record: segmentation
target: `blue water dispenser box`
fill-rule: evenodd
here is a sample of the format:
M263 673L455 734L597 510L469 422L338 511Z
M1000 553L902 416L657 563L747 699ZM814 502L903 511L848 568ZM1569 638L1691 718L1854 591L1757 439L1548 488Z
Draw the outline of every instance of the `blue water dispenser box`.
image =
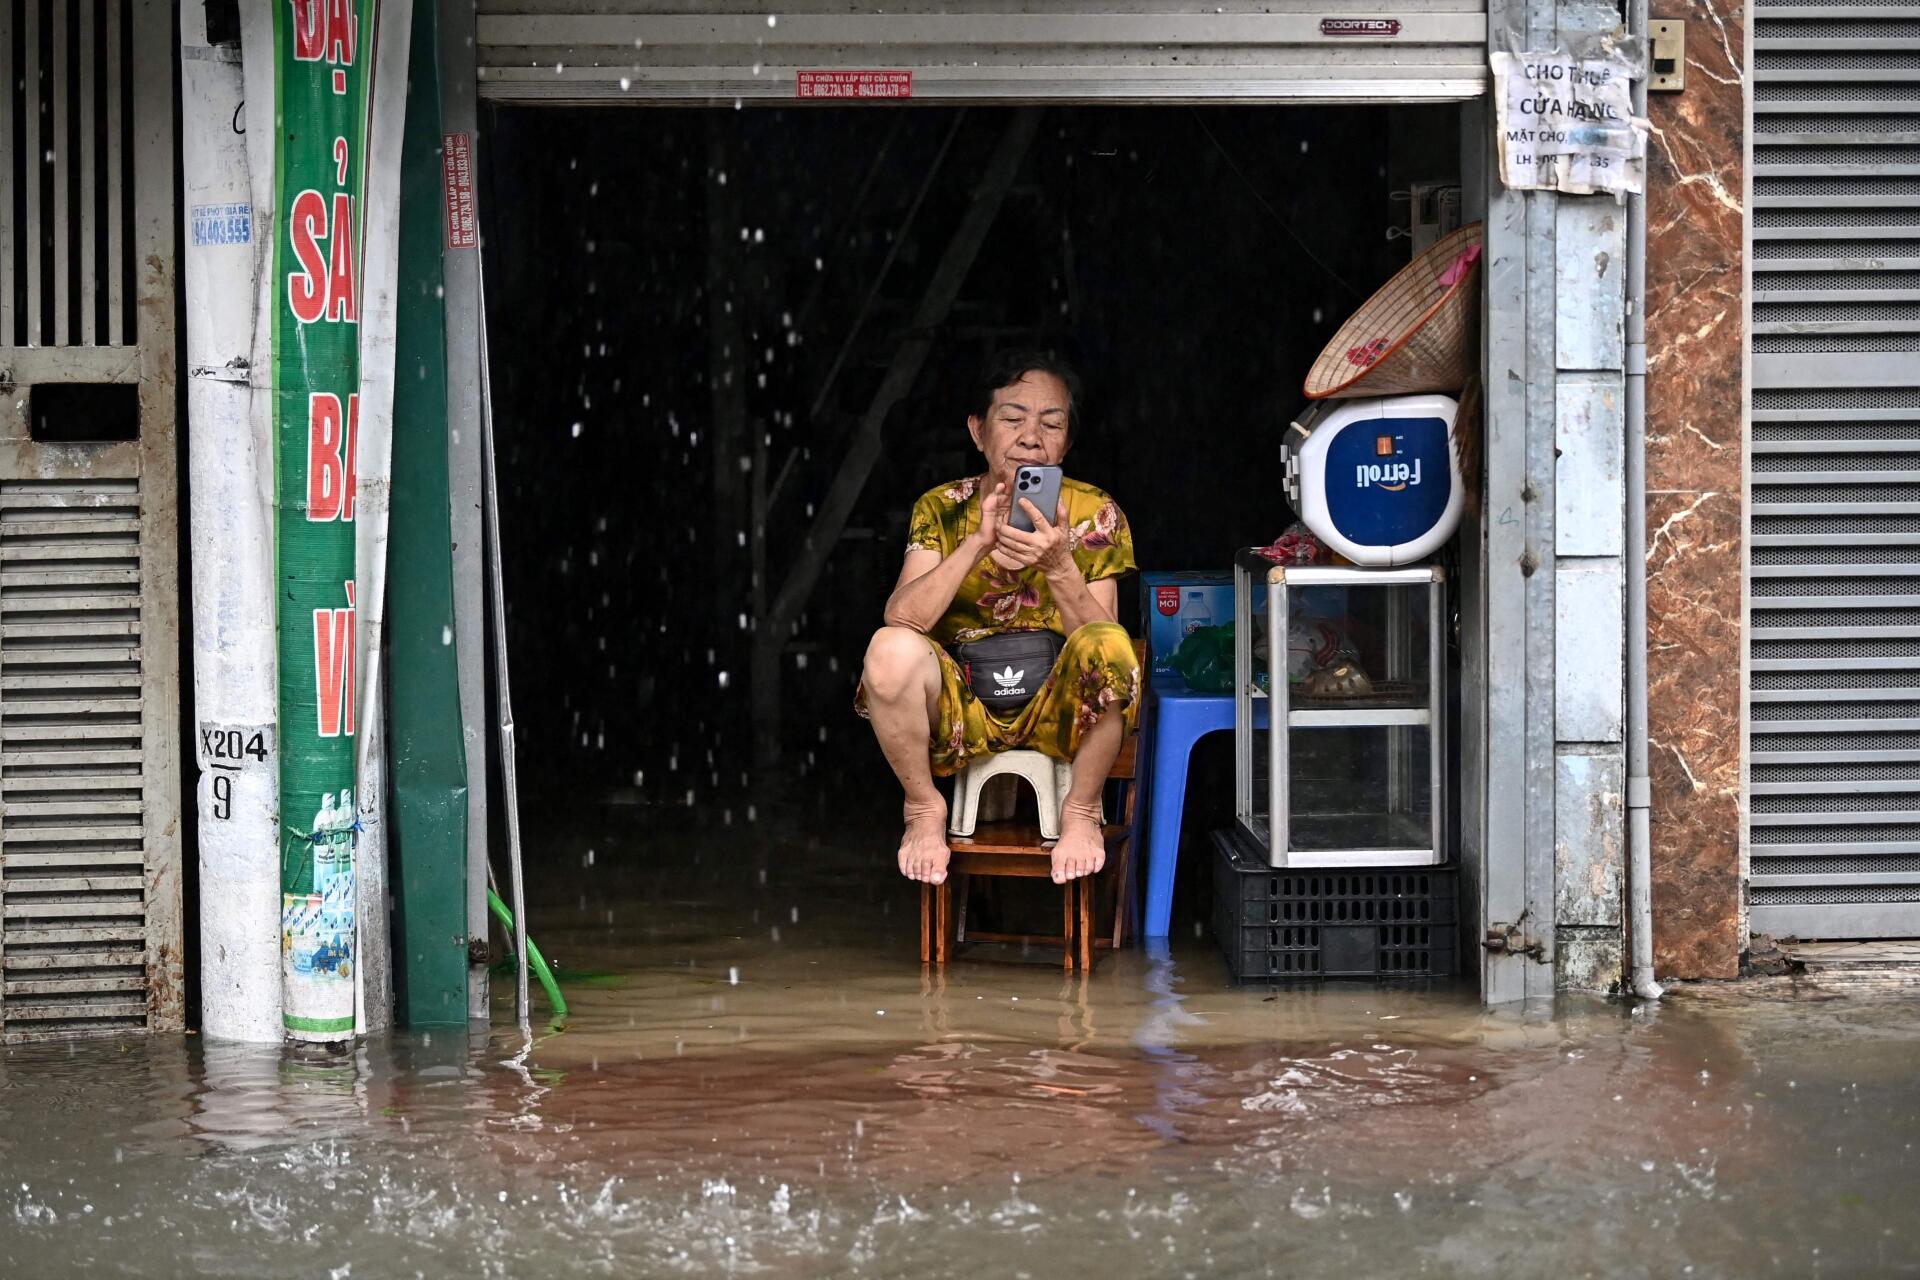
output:
M1317 402L1289 428L1284 446L1287 494L1302 519L1324 545L1358 566L1389 567L1420 562L1440 548L1459 526L1465 494L1452 438L1458 403L1446 395L1429 394Z
M1190 571L1152 571L1139 574L1142 626L1148 642L1153 674L1172 673L1171 659L1187 632L1199 626L1230 626L1233 618L1233 589L1231 571L1194 570Z

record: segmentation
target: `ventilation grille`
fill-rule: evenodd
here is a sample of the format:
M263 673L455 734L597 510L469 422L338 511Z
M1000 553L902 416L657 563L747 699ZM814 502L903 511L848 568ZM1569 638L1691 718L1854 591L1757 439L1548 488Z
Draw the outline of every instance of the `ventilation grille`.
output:
M1902 302L1862 302L1819 304L1760 302L1753 307L1755 324L1794 322L1822 322L1858 324L1911 322L1920 321L1920 303ZM1832 214L1884 212L1879 210L1833 210ZM1756 215L1771 212L1800 212L1802 211L1756 210ZM1920 210L1909 216L1920 223Z
M1822 537L1882 537L1920 533L1920 517L1875 515L1863 516L1766 516L1756 511L1752 517L1752 533L1759 536Z
M4 952L0 954L0 1028L8 1037L142 1027L147 1015L141 617L140 507L136 481L0 481L0 925L4 925Z
M1920 176L1822 177L1792 176L1756 176L1754 180L1754 192L1757 197L1804 197L1869 195L1878 196L1899 196L1920 194Z
M1840 855L1832 857L1796 855L1763 859L1753 868L1758 875L1842 875L1904 873L1920 872L1920 857L1900 856L1873 857Z
M1770 8L1789 7L1797 9L1835 7L1856 7L1860 0L1756 0L1754 7L1758 12ZM1920 0L1876 0L1875 9L1910 9L1920 13Z
M1898 763L1844 762L1827 764L1764 764L1752 766L1752 780L1756 785L1770 783L1846 782L1909 782L1915 791L1920 792L1920 762Z
M1807 240L1759 240L1753 246L1755 261L1842 258L1878 258L1905 259L1920 258L1920 241L1887 239L1811 239Z
M1864 483L1843 485L1805 485L1783 484L1757 486L1752 497L1756 509L1771 505L1798 504L1851 504L1870 503L1893 504L1920 504L1920 484L1879 484Z
M1769 207L1756 209L1753 213L1753 225L1757 228L1809 228L1907 226L1920 225L1920 207L1898 207L1831 208Z
M1828 388L1756 388L1751 398L1755 412L1788 410L1907 409L1920 413L1920 387L1832 387Z
M1817 661L1838 663L1912 659L1920 662L1920 639L1862 638L1835 639L1828 638L1816 640L1759 640L1751 647L1754 661Z
M1756 886L1750 890L1752 906L1799 904L1916 903L1920 903L1920 884L1865 885L1845 884L1832 886L1796 886L1792 887ZM1836 931L1818 933L1823 937L1847 936Z
M1756 476L1784 473L1793 474L1814 470L1831 473L1840 472L1858 472L1909 471L1920 470L1920 454L1865 453L1846 452L1829 454L1797 454L1765 453L1754 456L1752 469ZM1766 484L1770 481L1760 480L1756 483Z
M1862 40L1866 39L1909 40L1920 36L1920 20L1891 19L1816 20L1757 18L1755 35L1762 40Z
M1842 102L1913 101L1920 100L1920 81L1850 81L1800 80L1764 82L1755 86L1754 101L1821 101Z
M1823 629L1843 633L1849 627L1894 628L1910 628L1920 632L1920 608L1855 608L1851 609L1793 609L1769 610L1753 619L1756 633L1773 628ZM1845 584L1836 583L1836 594L1845 594Z
M1920 272L1902 270L1877 269L1857 271L1755 271L1754 280L1755 300L1764 300L1766 294L1784 292L1854 292L1911 293L1920 289Z
M1892 334L1754 334L1753 349L1755 353L1878 352L1899 352L1920 351L1920 333L1896 333Z
M137 341L133 111L130 0L0 0L0 67L7 73L0 91L0 345L60 347L129 345Z
M1861 732L1836 732L1832 733L1769 733L1753 742L1752 749L1755 753L1810 753L1829 754L1843 758L1859 758L1872 751L1911 753L1920 750L1920 732L1883 732L1870 734Z
M1773 165L1810 166L1879 166L1892 165L1911 166L1920 165L1920 146L1902 145L1878 146L1832 146L1756 143L1753 148L1755 164L1762 167Z
M1753 100L1787 109L1755 112L1752 160L1753 289L1751 439L1772 449L1750 454L1751 609L1749 626L1751 779L1752 922L1755 929L1827 937L1871 936L1891 928L1920 934L1920 885L1892 881L1920 869L1920 823L1902 822L1920 809L1920 679L1920 575L1920 483L1920 386L1878 386L1903 361L1920 368L1920 188L1920 0L1756 0ZM1776 874L1806 877L1810 883L1783 886L1767 881ZM1782 514L1788 504L1837 514ZM1795 565L1790 577L1764 573Z
M1757 725L1791 724L1812 721L1853 721L1868 724L1874 721L1920 721L1920 703L1901 701L1872 701L1856 702L1811 701L1802 703L1768 702L1756 703L1751 710L1752 721Z
M1862 440L1886 441L1907 444L1920 439L1920 421L1810 421L1785 423L1755 423L1753 429L1753 439L1757 442L1807 442L1816 446L1822 442ZM1821 452L1822 464L1831 460L1834 455Z
M1844 844L1861 843L1886 844L1910 844L1920 848L1920 825L1906 823L1879 825L1855 824L1839 824L1828 826L1755 826L1751 833L1751 844L1756 851L1764 845Z
M1845 70L1920 70L1920 50L1891 49L1883 51L1790 51L1771 49L1756 49L1754 56L1755 69L1764 83L1764 73L1768 71ZM1764 38L1768 34L1762 19L1762 30L1757 33Z
M1821 135L1861 134L1868 135L1920 133L1920 115L1902 115L1761 113L1754 117L1754 132L1756 136L1790 134Z
M1904 792L1876 792L1860 794L1758 795L1751 798L1752 810L1757 822L1776 815L1903 812L1920 810L1920 796Z
M1906 544L1868 545L1757 547L1751 549L1751 563L1757 567L1804 566L1817 572L1829 566L1920 563L1920 547L1911 542Z
M1850 597L1920 596L1920 579L1852 577L1839 580L1806 577L1768 577L1755 579L1750 592L1755 599L1789 599L1812 596L1826 597L1838 594Z

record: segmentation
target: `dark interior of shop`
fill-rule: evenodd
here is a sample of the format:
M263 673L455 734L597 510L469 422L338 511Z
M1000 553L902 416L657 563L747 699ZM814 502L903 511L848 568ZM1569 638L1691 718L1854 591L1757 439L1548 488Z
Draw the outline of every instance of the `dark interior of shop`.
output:
M1015 108L777 109L492 108L484 115L483 242L521 790L535 802L626 804L747 820L784 795L880 818L894 811L898 794L851 700L861 655L898 570L908 508L931 485L971 474L976 461L965 432L967 389L984 357L1001 346L1056 348L1080 369L1088 389L1067 471L1114 494L1130 520L1142 569L1226 568L1236 547L1269 543L1294 520L1274 480L1282 430L1302 404L1301 377L1342 320L1408 259L1406 191L1411 183L1458 175L1458 115L1449 107L1046 107L1028 145L1008 156ZM752 706L753 639L807 563L810 540L829 547L781 645L777 728ZM1217 735L1195 755L1189 829L1231 814L1230 735ZM870 417L880 422L880 450L862 484L848 452ZM958 244L972 200L1000 200L979 245ZM840 528L827 519L836 483L858 494ZM1137 621L1137 588L1122 585L1122 622ZM946 281L958 281L950 307L933 306Z

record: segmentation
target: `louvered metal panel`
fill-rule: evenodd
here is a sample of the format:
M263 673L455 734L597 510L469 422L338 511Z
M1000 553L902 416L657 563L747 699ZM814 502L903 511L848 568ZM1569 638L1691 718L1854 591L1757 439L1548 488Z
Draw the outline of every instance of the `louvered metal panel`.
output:
M0 1033L6 1040L181 1026L177 541L172 163L172 7L161 0L0 0L0 346ZM133 440L76 410L35 412L73 384L124 391L138 411Z
M1878 937L1920 934L1920 0L1869 4L1757 3L1753 24L1752 303L1752 429L1750 433L1750 904L1753 929L1785 937Z
M880 6L833 0L791 0L774 6L751 0L479 0L476 28L479 93L496 99L557 101L795 99L801 72L853 69L909 72L915 100L1385 101L1466 99L1486 92L1486 0L1374 0L1359 13L1324 0L1069 0L1024 4L1000 0L912 0Z
M131 82L120 70L129 58L133 31L126 14L137 0L15 0L0 4L0 65L9 71L0 100L0 264L0 346L78 347L127 345L137 341L138 314L129 282L135 273L134 244L124 231L132 218L134 148L129 143ZM15 227L15 198L24 206L24 219Z

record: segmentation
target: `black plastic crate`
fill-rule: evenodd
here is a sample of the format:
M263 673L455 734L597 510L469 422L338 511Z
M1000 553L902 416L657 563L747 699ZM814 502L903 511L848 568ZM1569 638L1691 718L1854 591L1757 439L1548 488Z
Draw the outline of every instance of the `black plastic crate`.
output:
M1265 851L1236 829L1214 832L1214 929L1235 980L1257 982L1354 978L1385 979L1449 977L1459 974L1458 872L1456 867L1321 869L1275 869L1265 863Z

